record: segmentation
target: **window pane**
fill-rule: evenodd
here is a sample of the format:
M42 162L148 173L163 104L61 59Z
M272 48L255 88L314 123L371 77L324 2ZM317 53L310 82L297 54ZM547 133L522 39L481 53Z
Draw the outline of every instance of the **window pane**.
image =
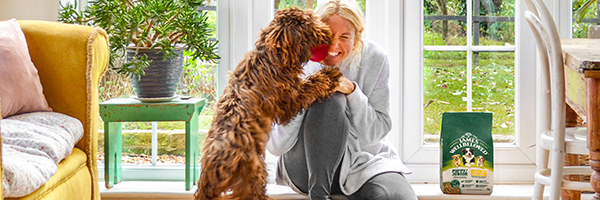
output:
M473 54L472 84L473 112L492 112L494 116L493 129L494 142L514 142L515 125L514 114L515 109L514 102L514 52L480 52ZM424 139L425 143L438 143L441 129L442 112L462 112L467 111L466 104L467 100L466 52L425 51L424 56L424 69L423 73L424 79Z
M472 72L473 76L472 82L473 98L473 112L493 112L493 127L492 131L494 142L514 142L515 125L515 105L514 100L515 90L514 77L515 73L514 60L514 52L481 52L477 54L474 52L474 63Z
M590 25L600 25L600 18L598 18L600 11L598 8L598 2L595 0L591 0L594 1L589 8L585 9L582 8L584 4L587 0L572 0L573 9L572 7L573 12L572 37L575 38L588 38L588 29ZM578 18L580 15L584 17L582 19L578 24Z
M151 151L152 145L152 130L147 127L151 127L151 122L128 122L123 124L123 135L122 164L131 165L151 165L152 163ZM180 129L185 127L185 122L157 122L158 129L157 132L157 157L156 161L157 165L176 165L185 163L185 132Z
M489 1L485 0L473 0L473 45L499 45L501 46L507 44L514 45L514 0Z
M476 23L473 24L474 27L479 26L479 31L473 33L473 45L492 46L499 46L510 45L515 46L514 33L514 22L508 22L500 21L498 22L483 22L478 24Z
M424 45L466 45L466 41L465 37L466 31L465 22L466 24L466 12L465 10L466 4L454 1L442 0L425 0L424 3Z
M461 52L457 50L466 50L462 47L452 47L445 51L424 51L424 134L425 142L439 142L439 134L441 130L441 117L443 112L455 112L466 111L494 113L494 133L495 142L514 142L514 52L493 52L496 48L491 47L486 50L491 52L473 52L467 47L467 52ZM472 40L472 46L514 46L514 0L424 0L424 46L430 46L426 50L434 50L433 46L466 46L467 39ZM474 12L472 18L473 24L467 25L466 11L468 2L472 2ZM473 26L473 35L466 35L466 26ZM472 55L472 63L467 63L467 54ZM506 51L506 47L497 49L501 51ZM467 82L470 77L472 82Z
M424 123L424 137L426 143L435 143L439 142L439 136L441 129L442 112L450 112L467 111L465 98L467 97L466 76L465 78L466 66L466 52L454 52L432 51L426 51L424 54L424 69L423 73L424 79Z

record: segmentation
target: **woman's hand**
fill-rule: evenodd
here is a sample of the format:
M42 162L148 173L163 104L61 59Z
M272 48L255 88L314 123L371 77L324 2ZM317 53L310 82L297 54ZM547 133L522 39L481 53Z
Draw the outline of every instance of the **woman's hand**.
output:
M341 76L339 80L339 84L338 85L335 89L335 91L348 95L354 91L355 87L354 83L345 77L343 76Z

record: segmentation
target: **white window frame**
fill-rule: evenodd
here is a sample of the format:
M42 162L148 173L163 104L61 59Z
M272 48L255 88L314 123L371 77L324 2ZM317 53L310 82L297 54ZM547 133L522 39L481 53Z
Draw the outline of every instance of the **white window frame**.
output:
M391 135L397 138L393 142L398 148L406 165L413 170L413 174L406 177L412 182L439 182L439 144L423 144L423 92L423 76L422 72L423 60L423 38L422 34L423 18L423 0L403 0L401 5L385 7L387 9L396 9L404 11L402 18L402 39L400 43L403 48L400 53L388 48L389 56L404 58L401 62L403 66L401 71L394 74L403 79L400 83L390 82L393 91L399 91L401 98L392 97L392 102L400 102L392 107L393 115L397 116ZM515 0L515 63L516 67L515 86L515 102L516 106L515 119L515 143L495 143L495 169L494 178L496 183L532 183L535 170L535 160L536 124L535 67L526 67L536 65L535 45L534 39L522 15L526 8L523 0ZM561 34L570 37L570 7L570 1L566 0L553 1L547 0L546 4L550 8L558 22ZM379 29L373 32L385 31L387 24L372 24L378 20L370 20L371 24L367 24L367 29ZM385 3L371 0L370 2L376 4L390 4L391 0Z
M428 181L439 180L439 173L430 173L439 170L439 144L423 144L423 120L422 116L423 94L423 76L422 72L423 60L423 48L422 26L423 22L422 1L405 1L407 7L405 16L419 16L419 24L413 23L405 26L406 40L405 48L406 58L404 62L405 66L421 66L417 67L405 67L405 84L404 91L405 96L416 96L420 98L404 99L404 115L417 113L419 117L405 118L403 132L411 135L403 145L403 158L409 167L418 171L416 173L428 175L414 178L418 181ZM495 169L494 178L497 183L509 180L517 182L528 182L532 180L535 169L535 148L530 147L535 143L535 134L521 134L525 133L535 133L535 123L531 123L531 119L536 120L532 117L535 112L535 106L522 106L526 102L535 102L535 87L525 87L535 85L535 80L523 77L535 76L535 71L530 70L534 68L524 68L519 66L529 66L523 63L530 61L524 55L525 51L519 50L523 36L521 31L523 26L520 22L522 9L517 0L515 10L515 47L516 45L515 56L516 73L515 80L515 102L516 106L515 119L515 143L503 144L495 143ZM410 49L420 49L417 51L410 51ZM416 85L418 87L405 87Z

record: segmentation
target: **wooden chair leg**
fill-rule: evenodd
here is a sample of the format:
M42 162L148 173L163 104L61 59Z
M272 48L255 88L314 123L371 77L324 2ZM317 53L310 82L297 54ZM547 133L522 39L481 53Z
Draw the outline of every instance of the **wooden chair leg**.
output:
M577 115L575 111L568 105L566 107L566 127L573 127L577 126ZM580 200L581 196L581 191L569 190L563 189L561 192L561 199L566 200ZM579 154L566 154L564 161L564 166L579 166ZM567 175L563 176L563 180L577 181L581 181L581 176L577 175Z

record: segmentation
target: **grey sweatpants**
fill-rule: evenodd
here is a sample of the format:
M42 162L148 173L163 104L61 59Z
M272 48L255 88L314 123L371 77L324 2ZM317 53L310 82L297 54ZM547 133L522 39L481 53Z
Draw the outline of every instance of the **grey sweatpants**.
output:
M291 150L282 155L286 171L296 188L308 194L311 200L324 199L330 199L330 195L343 194L339 186L339 168L349 134L350 122L346 113L347 104L345 95L337 92L329 98L315 104L307 111L298 135L298 140ZM394 172L380 174L370 179L356 192L350 195L344 195L349 199L390 199L397 200L408 199L412 200L417 198L409 183L402 174Z

